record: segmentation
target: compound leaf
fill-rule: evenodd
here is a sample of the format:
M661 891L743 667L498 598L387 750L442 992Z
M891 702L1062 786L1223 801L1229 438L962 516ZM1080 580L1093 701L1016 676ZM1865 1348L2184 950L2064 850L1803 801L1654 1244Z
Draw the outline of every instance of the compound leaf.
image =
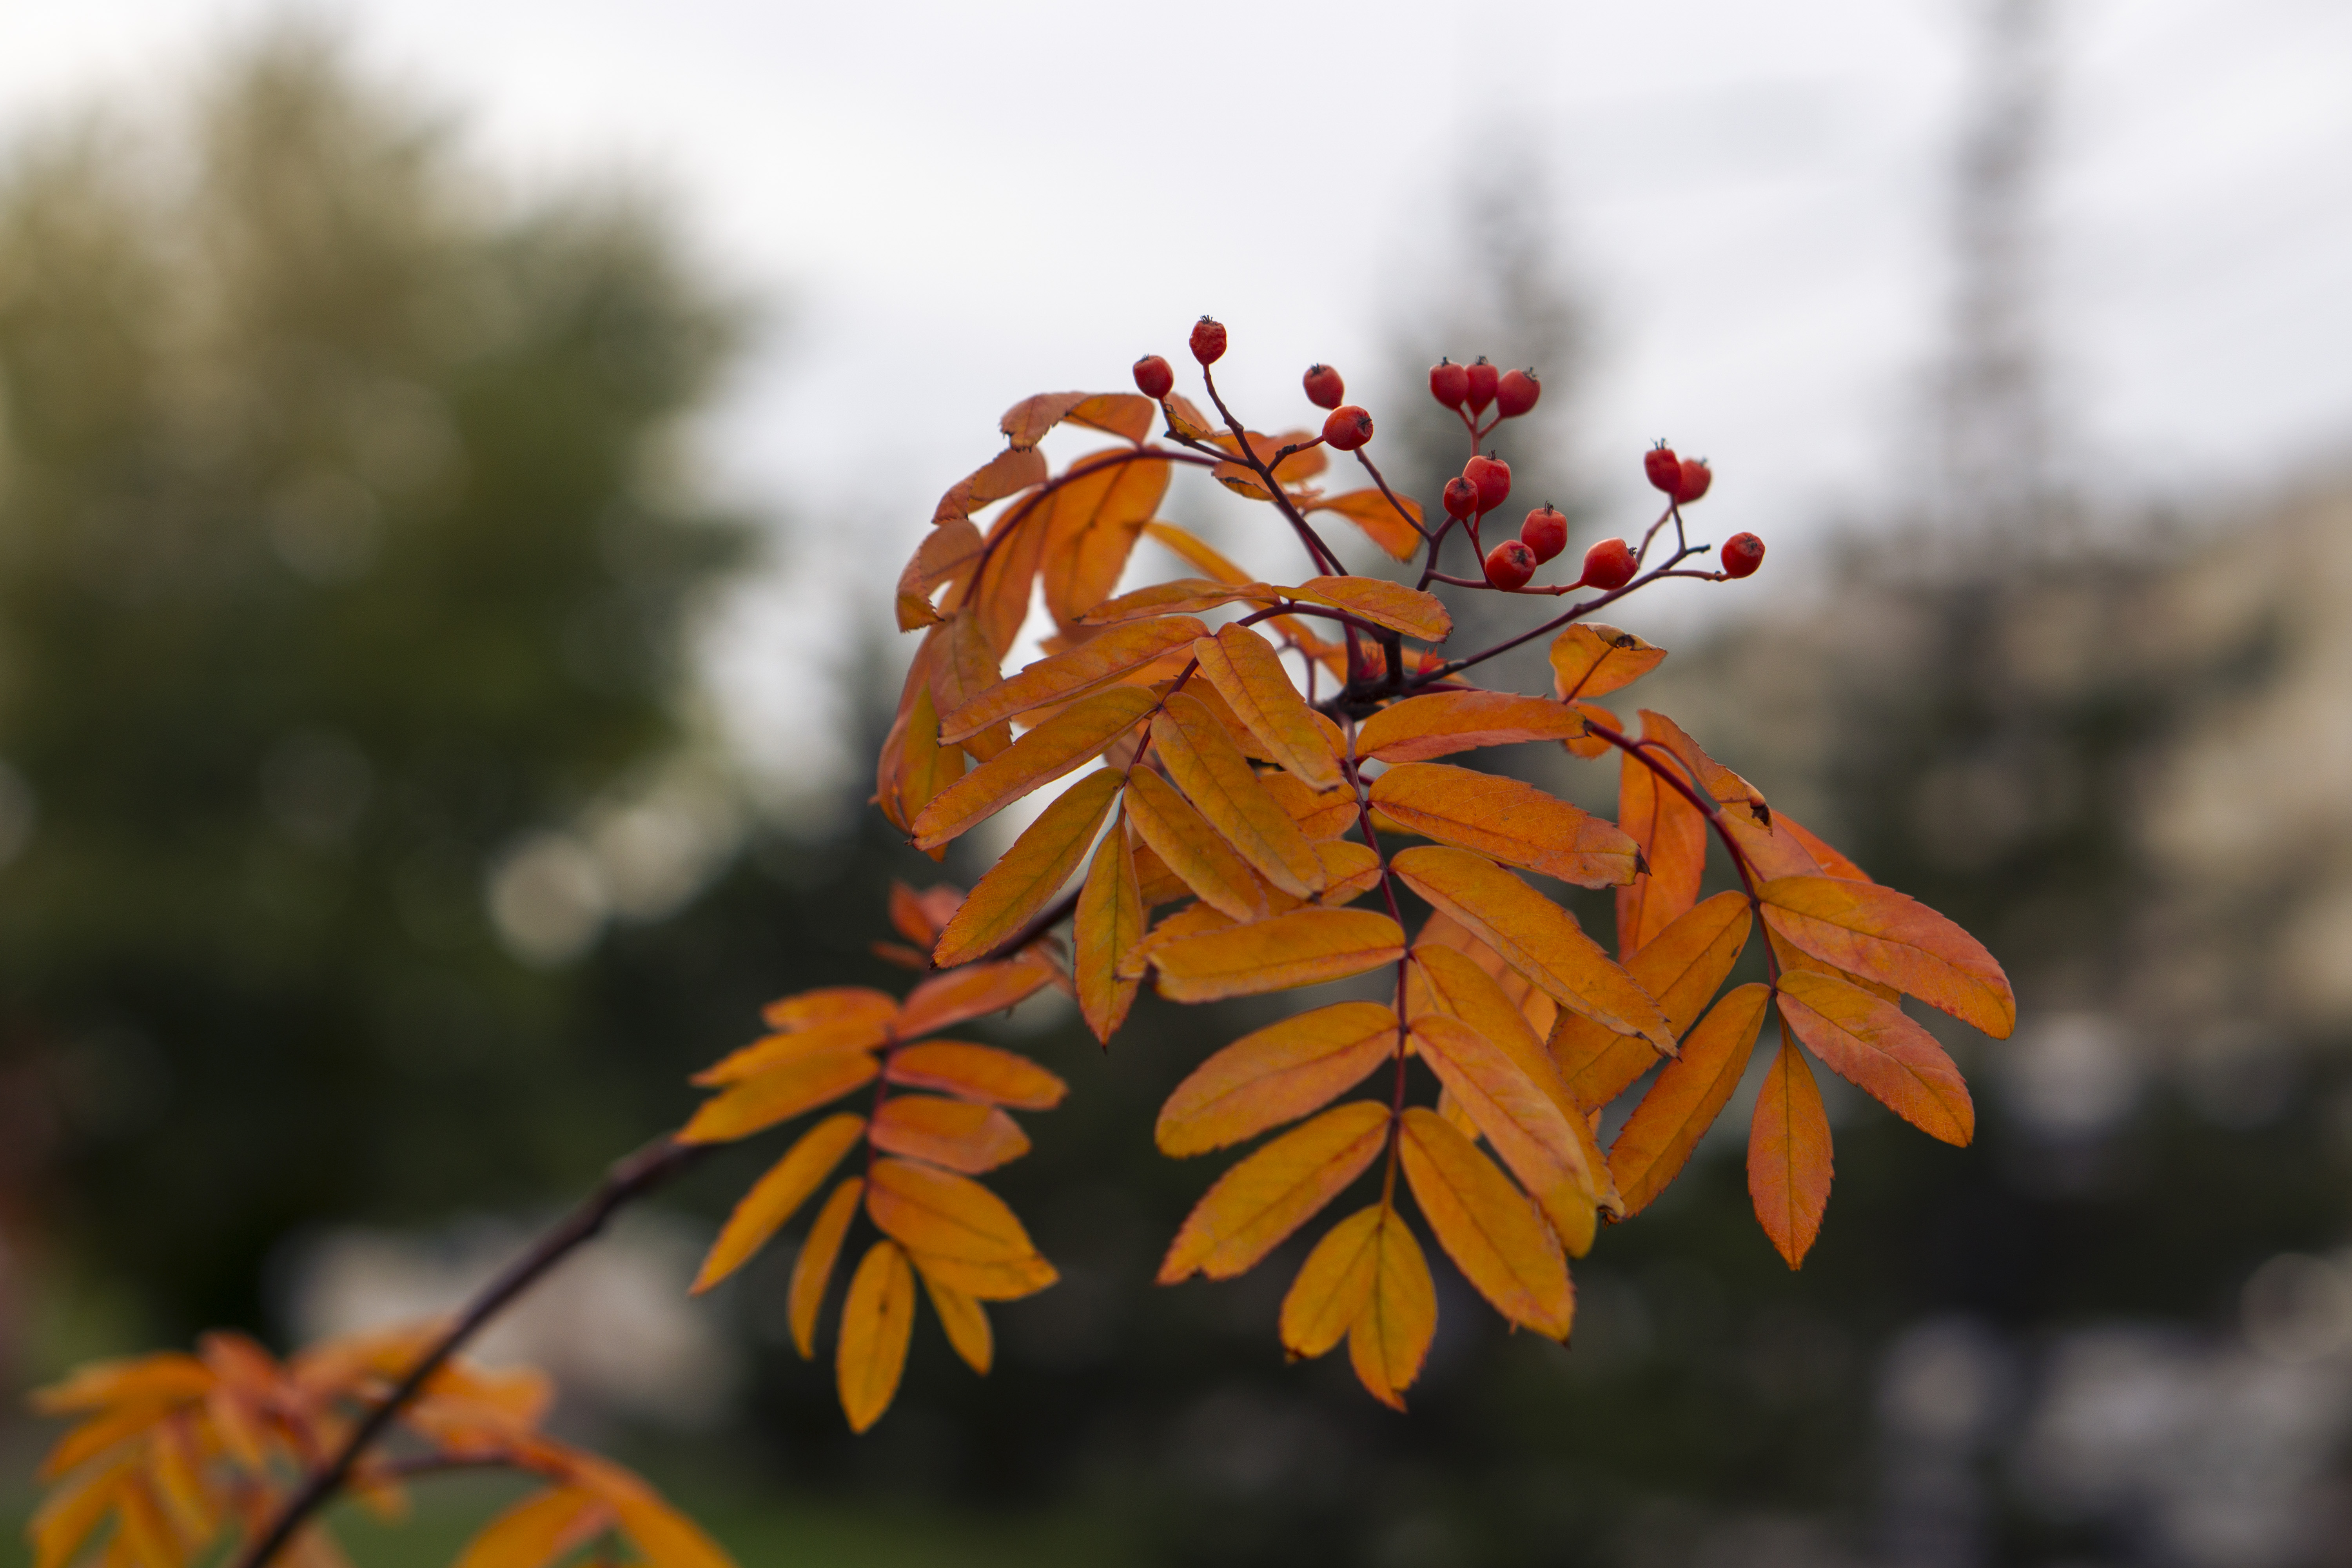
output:
M825 1119L804 1132L789 1152L753 1185L736 1206L707 1256L690 1289L699 1295L730 1275L753 1256L828 1176L865 1132L866 1120L855 1114L842 1113Z
M2001 1039L2012 1033L2016 1020L2015 996L2000 965L1977 941L1951 921L1893 889L1841 878L1800 876L1774 879L1759 889L1766 922L1793 946L1843 971L1891 985Z
M1899 1007L1832 975L1817 972L1783 973L1779 984L1780 1015L1785 1024L1819 1059L1915 1126L1945 1142L1964 1147L1972 1140L1975 1124L1973 1104L1961 1074L1935 1038Z

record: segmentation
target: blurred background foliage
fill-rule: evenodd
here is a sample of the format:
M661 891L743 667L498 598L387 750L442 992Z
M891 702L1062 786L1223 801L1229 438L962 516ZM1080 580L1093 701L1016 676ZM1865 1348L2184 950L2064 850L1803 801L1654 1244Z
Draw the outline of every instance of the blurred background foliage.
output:
M1837 1094L1838 1186L1816 1254L1792 1277L1753 1226L1738 1152L1748 1096L1671 1194L1584 1263L1573 1347L1508 1334L1448 1272L1433 1358L1404 1420L1371 1405L1338 1364L1283 1365L1271 1327L1289 1268L1165 1291L1149 1284L1160 1247L1211 1173L1152 1151L1150 1117L1178 1077L1276 1005L1175 1010L1148 997L1108 1055L1051 995L984 1029L1043 1055L1076 1089L1002 1183L1065 1280L1003 1311L1000 1368L982 1384L923 1326L900 1405L866 1439L845 1435L825 1369L793 1357L782 1320L788 1243L701 1304L680 1286L757 1151L620 1231L490 1346L553 1365L574 1427L640 1457L750 1563L2283 1563L2337 1560L2352 1384L2352 1096L2342 1058L2352 1007L2352 656L2339 607L2352 584L2352 490L2317 475L2298 489L2172 519L2101 517L2051 483L1974 525L1955 502L1848 551L1822 589L1692 638L1630 700L1667 710L1807 824L1984 937L2016 978L2026 1026L2006 1046L1951 1032L1982 1110L1978 1144L1949 1151ZM695 626L775 532L713 501L691 439L751 318L698 267L658 201L604 187L522 200L468 163L448 125L299 29L235 51L165 139L89 120L12 151L0 191L0 1186L11 1380L233 1322L277 1342L443 1306L613 1156L678 1121L688 1072L746 1037L758 1001L816 983L904 981L868 953L890 878L971 879L903 848L855 792L828 811L763 812L715 740L692 666ZM1465 209L1465 262L1442 309L1395 328L1397 385L1440 353L1538 362L1548 393L1517 489L1606 532L1578 503L1581 311L1500 179ZM1431 499L1461 456L1423 403L1404 395L1381 448L1401 488ZM465 1482L407 1538L362 1535L360 1562L429 1562L488 1500ZM1614 771L1533 754L1510 765L1605 808ZM899 648L871 654L861 721L877 725Z

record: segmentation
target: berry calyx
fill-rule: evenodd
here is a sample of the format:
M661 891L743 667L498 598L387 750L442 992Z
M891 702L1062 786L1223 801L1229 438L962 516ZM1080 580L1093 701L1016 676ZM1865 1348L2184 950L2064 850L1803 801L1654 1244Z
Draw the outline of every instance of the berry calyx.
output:
M1197 361L1206 366L1213 363L1224 354L1227 345L1227 331L1223 325L1209 316L1203 314L1197 321L1190 335L1190 349Z
M1523 541L1513 539L1501 542L1487 553L1484 564L1486 576L1492 586L1508 591L1520 589L1531 579L1538 563L1534 552Z
M1328 410L1339 408L1344 397L1344 385L1341 376L1335 369L1318 363L1310 366L1303 377L1304 390L1309 401L1317 406Z
M1447 515L1457 520L1469 517L1478 510L1476 487L1462 476L1457 475L1447 482L1442 493L1442 501Z
M1430 390L1434 399L1444 406L1459 410L1468 396L1468 369L1442 357L1440 362L1430 370Z
M1503 374L1497 384L1496 400L1498 412L1505 418L1517 417L1532 410L1540 396L1540 385L1532 370L1514 370Z
M1349 405L1334 409L1326 419L1322 437L1328 445L1340 451L1354 451L1370 440L1374 428L1372 417L1360 406Z
M1683 458L1680 463L1677 488L1674 493L1677 505L1688 505L1702 498L1711 486L1711 469L1704 459Z
M1622 537L1601 541L1591 547L1585 557L1583 574L1577 586L1590 586L1610 592L1622 587L1633 578L1636 570L1636 562L1632 549Z
M1671 498L1677 494L1681 485L1681 462L1672 449L1662 442L1643 455L1644 471L1650 484Z
M1473 415L1482 413L1495 399L1498 389L1499 371L1483 355L1465 369L1467 386L1467 399Z
M1171 367L1164 358L1155 353L1140 357L1133 365L1134 384L1143 395L1157 401L1165 398L1173 388L1173 374Z
M1528 512L1520 528L1519 537L1532 552L1539 563L1548 562L1563 552L1567 542L1568 524L1565 515L1548 503Z
M1510 471L1507 463L1489 455L1473 456L1465 466L1462 475L1476 489L1479 512L1490 512L1499 508L1510 492Z
M1765 545L1759 536L1752 532L1743 531L1733 536L1721 547L1720 555L1724 574L1730 578L1744 578L1758 571L1765 553Z

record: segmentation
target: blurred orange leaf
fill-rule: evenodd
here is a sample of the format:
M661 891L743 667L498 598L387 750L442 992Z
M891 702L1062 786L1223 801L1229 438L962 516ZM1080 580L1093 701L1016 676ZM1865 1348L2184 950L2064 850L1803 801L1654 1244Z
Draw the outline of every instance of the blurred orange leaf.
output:
M952 1041L931 1041L896 1048L887 1061L884 1076L892 1084L940 1090L976 1101L1034 1110L1051 1110L1064 1099L1067 1087L1061 1079L1024 1057L994 1047Z
M1373 487L1307 500L1302 509L1307 511L1335 511L1354 523L1383 552L1397 561L1412 560L1423 543L1423 511L1418 502L1399 495L1404 510L1403 515L1379 489Z
M865 1256L853 1277L845 1301L836 1348L836 1373L841 1402L853 1431L863 1432L873 1426L894 1399L903 1370L911 1332L914 1306L913 1277L906 1254L893 1241L878 1239Z
M866 1131L864 1117L841 1112L812 1127L740 1199L706 1257L690 1290L698 1295L729 1276L752 1257L829 1175Z
M814 1358L816 1323L823 1300L846 1236L864 1194L864 1178L852 1175L836 1185L819 1212L797 1256L787 1289L787 1317L794 1343L803 1360Z
M688 1143L725 1142L743 1138L842 1096L873 1079L880 1068L868 1050L834 1050L790 1060L733 1084L703 1103L677 1136Z
M930 1095L893 1095L876 1110L869 1137L875 1147L970 1174L984 1173L1023 1155L1031 1148L1030 1141L1013 1120L996 1106Z

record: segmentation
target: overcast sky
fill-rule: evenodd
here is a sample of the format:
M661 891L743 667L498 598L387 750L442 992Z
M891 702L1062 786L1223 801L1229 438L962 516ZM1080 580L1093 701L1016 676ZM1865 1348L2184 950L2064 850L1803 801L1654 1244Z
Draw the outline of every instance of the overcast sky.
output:
M1835 0L1763 6L1727 0L1430 5L1202 0L1182 6L774 4L774 0L327 0L303 6L226 0L0 0L0 133L95 93L147 98L226 34L285 13L343 17L363 59L463 111L484 153L525 184L619 166L671 190L698 247L730 283L774 307L773 327L709 437L730 484L793 521L785 568L730 621L717 663L733 727L772 762L800 712L791 675L862 594L876 605L940 489L993 449L995 415L1031 390L1119 386L1139 352L1178 353L1192 317L1213 310L1234 335L1229 386L1275 418L1296 414L1297 371L1312 358L1370 368L1397 321L1438 313L1447 182L1503 142L1534 154L1561 239L1559 271L1590 310L1597 335L1580 450L1603 499L1636 505L1639 447L1663 435L1716 462L1710 524L1761 531L1795 571L1830 520L1863 518L1918 449L1917 386L1940 324L1943 185L1968 62L1965 0ZM2048 203L2055 379L2079 449L2130 494L2221 491L2345 453L2352 404L2352 6L2336 0L2073 0L2061 7L2063 47Z

